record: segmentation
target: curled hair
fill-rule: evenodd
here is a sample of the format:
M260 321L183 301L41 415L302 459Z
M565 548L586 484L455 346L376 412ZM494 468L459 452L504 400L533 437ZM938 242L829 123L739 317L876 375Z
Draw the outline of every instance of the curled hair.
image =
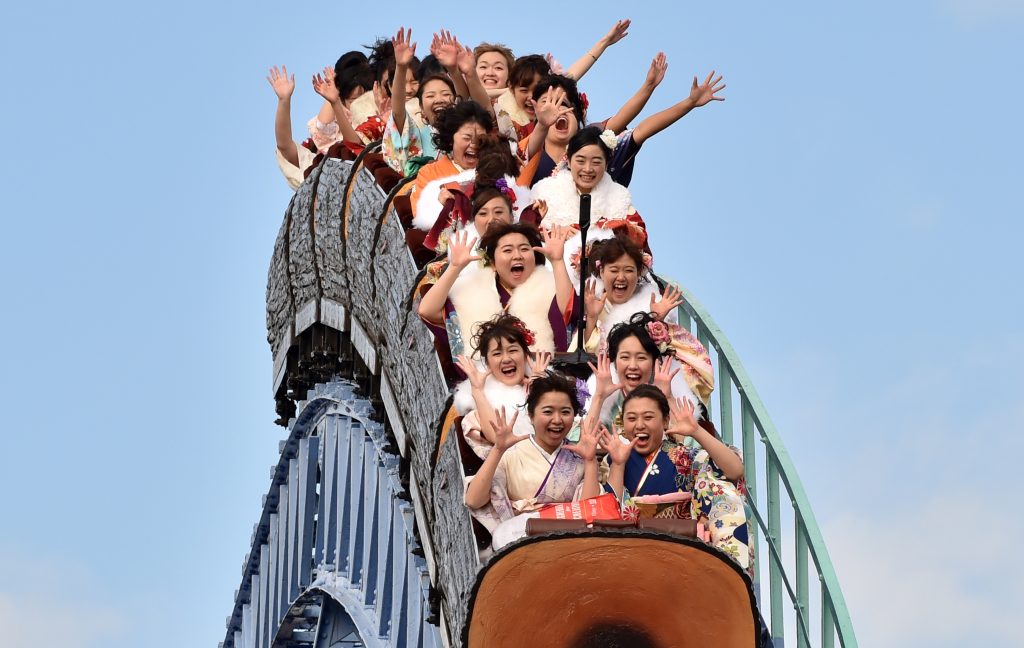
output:
M506 60L507 69L510 70L516 62L515 56L510 48L500 43L490 43L484 42L479 45L473 50L474 58L478 60L481 55L490 52L495 52L501 54Z
M600 277L602 268L615 262L624 256L628 256L634 263L637 269L638 283L647 280L647 271L642 250L628 237L617 234L611 238L595 241L589 254L589 267L591 274L595 277Z
M436 74L429 74L420 78L419 85L416 95L416 99L422 103L422 96L428 83L435 80L443 82L451 92L453 100L457 97L457 94L454 83L450 77L445 73L440 73ZM424 64L421 63L421 70Z
M472 339L473 349L484 359L489 349L491 342L503 340L519 344L527 356L532 356L525 333L526 328L524 323L519 318L506 313L501 313L490 320L478 324Z
M556 75L552 74L544 77L538 83L533 92L533 97L535 104L550 88L559 88L563 89L577 119L578 123L582 126L584 122L585 113L582 100L575 81L568 77L561 75Z
M572 379L555 372L548 372L533 380L530 386L526 404L528 414L532 417L541 398L544 394L552 392L560 392L567 395L574 413L578 415L582 408L578 398L576 384Z
M478 123L484 131L490 133L494 128L494 123L490 113L476 102L470 100L458 103L445 109L436 116L435 127L437 131L433 136L433 141L438 150L446 154L451 154L454 148L454 137L456 132L465 125L471 123Z
M482 234L479 244L479 248L484 251L488 263L493 264L496 250L501 239L510 234L520 234L524 236L532 247L540 247L544 243L538 230L534 225L527 223L495 223L488 227L486 232ZM545 264L546 260L542 252L534 251L534 257L537 267Z
M371 91L373 84L373 73L367 58L361 51L351 51L342 55L337 61L334 67L335 73L335 85L338 90L342 101L347 101L357 88L361 88L365 91Z
M601 138L602 131L597 126L590 126L585 128L581 128L569 141L567 155L570 159L577 152L584 147L590 145L597 145L603 154L605 159L606 165L611 161L612 151L604 142Z
M625 411L626 405L629 401L640 398L647 398L656 402L660 411L666 420L670 417L670 407L668 399L662 391L657 386L646 384L637 386L637 387L624 397L621 410Z
M391 89L391 85L394 80L394 75L396 67L396 60L394 54L394 47L392 41L387 38L380 38L375 41L373 45L369 46L371 52L368 60L373 73L375 82L380 82L390 96ZM382 82L386 74L388 79L387 83Z
M550 65L545 57L535 54L521 56L516 60L509 73L509 86L513 88L520 87L529 87L533 82L535 78L542 78L551 74Z
M517 177L520 171L521 164L517 156L512 153L509 142L506 138L498 136L487 136L478 147L478 162L476 168L475 182L478 186L493 185L500 179L506 176Z
M641 312L633 315L628 321L619 323L612 328L607 337L609 357L614 361L622 342L629 337L636 337L644 349L655 359L661 358L662 354L657 345L652 339L647 329L647 324L657 320L649 313Z

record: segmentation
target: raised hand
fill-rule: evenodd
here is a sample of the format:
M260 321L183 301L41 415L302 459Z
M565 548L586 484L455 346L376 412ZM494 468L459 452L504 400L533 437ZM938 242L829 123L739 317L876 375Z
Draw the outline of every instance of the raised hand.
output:
M290 99L295 89L294 73L289 77L286 66L281 66L280 70L275 66L269 70L269 75L267 79L280 101Z
M411 29L400 28L399 31L392 40L396 64L400 66L409 66L415 54L417 43L410 43L411 39Z
M724 97L718 97L714 95L727 87L724 83L719 85L722 79L721 75L713 79L715 72L713 69L709 74L703 83L698 85L698 80L696 76L694 77L689 98L693 103L694 107L700 107L705 105L711 101L724 101Z
M616 434L612 434L602 425L598 439L599 447L603 449L608 455L612 463L616 465L623 465L627 462L631 452L639 440L636 437L628 443L622 443L622 437Z
M383 88L379 82L374 82L372 89L373 94L378 116L385 117L391 110L391 100L384 88Z
M645 84L652 89L657 87L663 80L666 74L668 65L667 58L663 52L659 52L652 61L645 80Z
M472 262L480 260L481 257L473 253L477 238L469 239L469 234L464 230L455 234L451 239L449 243L449 256L450 264L460 270L465 268Z
M340 94L335 84L335 73L333 68L329 67L325 67L322 74L317 74L313 76L312 83L314 91L319 95L332 104L340 99Z
M539 106L536 111L536 115L538 123L546 128L550 127L563 115L572 112L571 108L562 106L562 102L566 100L566 94L564 89L559 87L551 87L541 99L537 102Z
M622 389L622 384L613 383L611 371L611 361L607 353L601 352L598 356L598 363L596 367L593 363L587 363L595 377L596 383L594 397L603 400L609 396Z
M692 437L700 428L694 416L694 406L687 398L674 398L669 399L670 407L670 419L669 426L665 433L672 435L688 437Z
M657 362L653 378L653 384L667 397L671 398L671 381L680 371L682 367L677 367L673 370L673 357L664 357Z
M537 211L542 219L547 216L548 210L548 206L546 201L542 199L536 199L530 206Z
M491 420L489 424L494 435L494 443L496 450L503 451L507 450L519 442L529 438L529 435L516 435L514 430L515 423L520 411L514 412L511 420L506 420L506 415L505 408L503 407L495 411L495 418Z
M589 321L595 321L601 314L606 304L608 296L607 292L603 293L601 297L597 297L597 287L598 281L594 278L589 278L586 282L584 293L585 314Z
M625 19L623 20L618 20L616 23L604 37L602 40L605 46L610 46L615 44L624 38L628 35L628 30L631 24L631 19Z
M457 358L457 364L463 371L467 377L473 389L483 389L485 384L486 379L490 372L490 370L480 371L477 363L467 355L459 355Z
M550 231L541 229L541 235L544 242L543 246L534 246L533 249L541 253L552 262L561 261L564 255L564 246L566 241L570 238L575 235L575 230L571 228L558 225L554 225Z
M476 58L472 49L467 46L459 49L456 60L457 67L464 76L469 77L474 74L476 74Z
M461 47L455 38L446 30L442 30L438 33L434 33L431 45L431 52L444 67L449 68L456 67Z
M565 448L578 456L585 461L594 461L596 458L598 443L598 435L595 424L591 422L589 417L582 420L581 425L581 430L579 440L574 444L565 446Z
M545 373L552 359L552 353L545 351L538 351L528 361L528 365L530 369L531 378L539 377Z
M652 294L650 301L650 312L659 320L663 321L668 313L675 309L684 302L681 290L672 285L667 285L663 292L660 300L657 300L656 295Z

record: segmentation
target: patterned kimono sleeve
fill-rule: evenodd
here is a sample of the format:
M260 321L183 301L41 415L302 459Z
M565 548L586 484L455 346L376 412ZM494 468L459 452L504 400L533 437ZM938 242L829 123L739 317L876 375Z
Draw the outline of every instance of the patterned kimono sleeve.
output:
M383 156L388 165L396 171L405 175L408 162L410 158L420 155L420 149L416 129L412 128L410 121L407 117L401 132L397 128L392 113L388 118L382 137Z

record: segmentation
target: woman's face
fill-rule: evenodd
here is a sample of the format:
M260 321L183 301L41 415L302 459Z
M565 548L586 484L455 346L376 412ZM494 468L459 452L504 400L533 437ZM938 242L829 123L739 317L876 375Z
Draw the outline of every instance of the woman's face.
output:
M516 341L512 339L499 338L489 342L485 360L490 373L500 382L506 385L520 385L525 378L526 356L526 350Z
M532 274L535 269L536 263L532 246L529 240L523 234L515 233L510 233L499 239L495 251L494 267L499 280L506 289L513 290L527 280Z
M507 201L503 197L496 196L488 201L478 210L474 216L474 224L479 235L481 236L485 233L492 222L512 223L512 214Z
M531 121L535 121L535 110L533 98L533 92L540 79L540 75L534 75L533 79L528 86L518 86L513 89L513 95L517 105L529 115Z
M638 439L634 449L643 456L647 456L661 447L664 435L666 421L657 402L650 398L635 398L627 402L623 410L622 417L625 436L628 440Z
M561 444L572 427L575 415L568 394L560 391L547 392L541 396L535 408L531 418L537 442L548 452L554 452Z
M654 359L642 345L637 337L633 335L622 340L618 348L614 361L616 370L619 380L627 394L639 385L650 383L653 375Z
M596 144L590 144L581 148L572 155L569 161L569 168L577 188L582 193L590 193L597 185L605 175L607 163L603 150Z
M488 89L505 88L508 84L508 79L509 71L507 59L501 53L494 51L482 53L478 58L476 65L476 73L483 86Z
M420 99L422 112L425 121L429 124L434 124L437 114L446 107L451 106L454 101L454 96L451 90L447 84L441 80L437 79L432 79L426 83L425 87Z
M639 276L636 262L628 254L624 254L619 258L601 267L600 274L609 302L614 305L620 305L631 299L635 292Z
M571 138L575 135L578 130L579 126L575 113L571 110L573 107L570 101L566 97L561 103L561 107L571 109L564 115L559 117L548 131L546 141L562 146L566 146ZM539 110L542 107L547 104L547 95L542 95L536 102L535 109Z
M472 169L476 167L479 160L478 153L479 144L486 133L482 126L475 122L467 122L454 133L452 159L457 165L464 169Z
M414 72L413 72L411 68L407 68L405 78L405 87L406 97L409 98L415 97L418 91L419 83Z

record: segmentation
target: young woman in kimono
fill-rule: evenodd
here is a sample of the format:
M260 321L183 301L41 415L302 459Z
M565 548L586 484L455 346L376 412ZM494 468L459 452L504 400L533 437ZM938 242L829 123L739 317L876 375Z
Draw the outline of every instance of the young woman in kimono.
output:
M612 328L607 339L608 352L600 354L588 384L592 397L588 409L600 411L600 420L611 429L622 430L622 407L625 397L642 385L654 385L668 397L682 397L696 408L706 408L714 385L713 369L709 355L699 341L687 329L659 321L649 313L637 313L627 321Z
M605 171L612 152L607 139L615 139L593 127L581 129L568 143L569 168L539 182L533 188L534 199L546 202L547 212L540 224L543 229L556 225L579 228L580 195L587 194L591 196L591 226L588 232L588 242L610 238L619 232L634 239L640 246L646 246L647 237L645 224L633 206L629 190L613 181ZM577 256L580 252L581 240L578 234L567 243L567 255L575 271L575 280L579 281Z
M710 533L710 544L726 554L753 577L753 547L750 542L745 504L744 467L739 451L725 444L695 421L693 404L685 399L669 399L656 387L642 384L625 397L623 409L623 440L605 430L599 435L599 446L606 451L610 468L605 489L622 499L624 518L655 517L694 519L703 522ZM679 443L686 438L690 444Z
M403 175L411 175L424 165L436 160L438 153L433 140L437 115L456 101L455 84L446 74L431 74L416 83L417 91L412 95L407 94L408 87L396 86L392 89L392 110L382 138L382 153L387 164ZM393 41L397 78L405 78L415 57L416 44L410 42L412 32L403 28L396 35Z
M517 411L507 418L505 408L499 408L490 424L495 444L480 469L467 486L464 500L475 516L492 534L492 548L496 550L525 535L526 520L546 504L572 502L601 494L601 487L598 481L596 455L598 437L593 417L586 419L579 442L571 445L563 444L581 408L574 381L554 373L547 373L532 382L525 406L533 429L527 437L516 433L516 422L521 413Z
M615 325L626 322L637 313L648 312L656 319L673 324L678 322L677 307L683 302L680 291L672 286L667 286L663 292L659 292L657 285L650 279L648 269L650 258L639 246L626 236L616 236L595 242L588 253L588 265L592 276L587 280L584 295L586 322L585 340L587 351L595 352L605 346L608 334Z
M458 364L468 378L455 387L454 404L462 419L463 433L469 445L481 459L485 459L494 444L493 429L483 423L493 420L495 411L503 408L507 413L522 412L527 400L527 390L531 379L544 373L551 358L551 353L530 351L530 345L534 343L534 334L515 316L503 313L491 320L480 324L473 338L473 356L459 355ZM533 431L526 415L518 417L514 427L517 435L528 435Z
M430 231L451 195L449 189L458 187L460 183L471 182L475 176L475 169L479 160L479 147L485 136L493 130L493 120L489 112L474 101L464 101L440 111L435 120L436 132L433 137L434 144L441 155L437 160L422 167L417 175L410 197L414 217L413 222L417 230Z
M567 327L574 303L574 294L563 259L566 233L559 228L542 237L536 228L527 224L499 223L489 227L480 242L481 255L474 254L475 243L464 232L456 234L449 243L450 260L447 268L424 295L418 306L418 313L438 340L449 346L453 359L466 353L476 327L503 312L515 315L534 333L535 339L529 350L550 352L566 350L568 342ZM473 264L473 271L461 276Z

